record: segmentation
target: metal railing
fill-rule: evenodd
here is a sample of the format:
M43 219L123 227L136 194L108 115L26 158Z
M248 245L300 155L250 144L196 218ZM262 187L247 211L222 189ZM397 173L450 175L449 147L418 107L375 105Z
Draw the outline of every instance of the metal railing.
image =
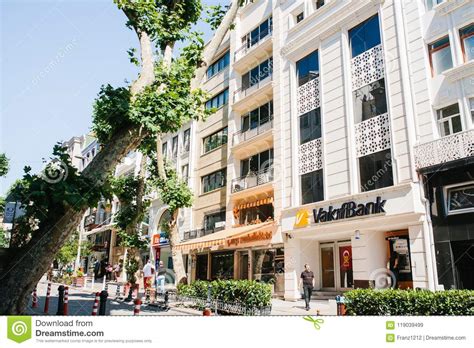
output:
M194 239L197 238L201 237L220 231L225 229L225 226L220 227L216 227L212 229L204 229L206 228L196 229L184 232L183 239L184 240Z
M270 120L262 124L260 124L255 128L249 129L244 131L240 131L236 132L233 136L233 146L251 139L255 137L272 129L273 127L273 120L271 117Z
M273 80L273 75L270 71L269 75L264 78L253 85L249 87L244 89L240 88L235 91L234 90L233 99L234 103L244 98L258 90L268 84Z
M242 191L247 189L265 184L273 181L274 175L273 168L268 168L255 172L251 172L245 176L238 178L232 180L231 187L231 192L234 193Z
M269 29L263 32L260 32L258 36L252 40L253 39L250 39L244 42L242 46L237 49L234 54L234 61L236 61L246 55L251 51L258 47L272 36L272 28L270 27Z

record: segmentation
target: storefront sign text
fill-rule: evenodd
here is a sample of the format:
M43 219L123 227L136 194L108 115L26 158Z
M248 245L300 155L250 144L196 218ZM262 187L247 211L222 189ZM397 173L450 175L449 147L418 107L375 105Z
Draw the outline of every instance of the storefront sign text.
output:
M369 202L365 204L357 204L353 201L348 202L344 203L338 208L334 208L333 206L329 206L328 211L323 208L313 209L313 215L315 224L316 223L332 221L360 216L368 215L372 214L385 213L384 206L387 200L382 200L380 196L378 196L375 202Z

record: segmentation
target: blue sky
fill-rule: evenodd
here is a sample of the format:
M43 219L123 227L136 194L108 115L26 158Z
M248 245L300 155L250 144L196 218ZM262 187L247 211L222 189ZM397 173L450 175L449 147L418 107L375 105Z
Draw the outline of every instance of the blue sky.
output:
M5 152L10 159L10 171L7 177L0 179L0 195L5 194L13 181L22 176L24 165L30 165L35 172L42 169L42 158L48 158L55 143L88 132L91 123L92 103L101 85L107 83L117 86L124 85L124 80L132 81L136 76L138 70L129 62L126 50L137 45L136 35L125 26L126 18L116 7L112 0L30 0L2 0L0 4L1 41L0 134L0 152ZM201 24L197 28L204 32L206 40L212 35L207 25ZM217 4L218 0L204 0L204 4Z

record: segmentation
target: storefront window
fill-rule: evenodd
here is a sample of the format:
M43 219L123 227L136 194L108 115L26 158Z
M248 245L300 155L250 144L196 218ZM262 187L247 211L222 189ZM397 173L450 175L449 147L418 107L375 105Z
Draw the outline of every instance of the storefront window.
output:
M244 209L240 210L240 214L239 225L245 225L256 224L272 220L274 212L273 204L264 204L255 207L251 207Z
M267 249L257 250L253 251L253 279L261 282L277 284L280 280L280 276L283 277L284 275L284 248L278 248L276 249Z
M206 280L208 279L207 275L208 271L208 254L200 254L202 255L197 255L196 260L196 279L199 280Z
M211 280L220 279L233 279L234 271L234 251L229 252L215 253L211 254Z
M433 76L437 75L453 67L449 37L447 36L435 42L434 42L428 46L430 57L431 67Z
M447 201L448 215L451 214L471 212L474 212L474 184L465 185L455 187L447 189Z

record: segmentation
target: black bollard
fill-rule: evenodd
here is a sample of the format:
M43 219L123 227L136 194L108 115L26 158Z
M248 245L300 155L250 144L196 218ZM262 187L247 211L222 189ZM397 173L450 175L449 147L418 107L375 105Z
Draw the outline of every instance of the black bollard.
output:
M164 303L166 307L168 307L169 299L169 294L167 290L165 293L164 299Z
M58 288L58 307L56 315L64 315L64 295L65 287L62 285L61 284Z
M106 305L107 301L108 293L106 290L102 290L100 294L99 314L100 315L105 315L106 309Z

